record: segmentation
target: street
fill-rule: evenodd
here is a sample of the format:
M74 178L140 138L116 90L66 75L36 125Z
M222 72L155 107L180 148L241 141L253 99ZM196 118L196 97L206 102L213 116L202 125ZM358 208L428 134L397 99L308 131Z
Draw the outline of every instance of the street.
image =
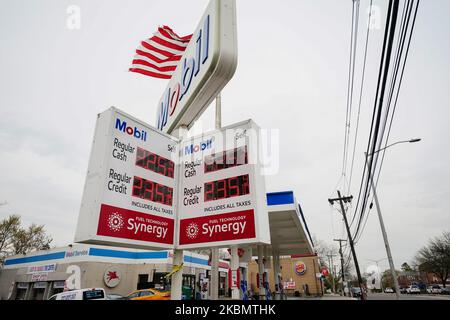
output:
M446 300L450 301L450 296L448 295L437 295L425 294L415 295L401 294L401 300ZM396 300L396 295L394 294L378 293L369 293L368 296L368 300Z
M401 294L401 300L445 300L450 301L450 295L431 295L429 294L413 295ZM288 300L359 300L359 299L348 297L344 297L337 295L331 294L327 294L322 297L288 297ZM369 293L367 299L370 300L396 300L396 294L376 293Z

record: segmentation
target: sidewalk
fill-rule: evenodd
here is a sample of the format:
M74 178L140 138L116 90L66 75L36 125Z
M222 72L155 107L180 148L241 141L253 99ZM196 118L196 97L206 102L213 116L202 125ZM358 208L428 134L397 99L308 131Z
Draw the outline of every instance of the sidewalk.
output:
M337 294L326 294L322 297L288 297L288 300L358 300L358 299L351 297L347 297L341 296Z

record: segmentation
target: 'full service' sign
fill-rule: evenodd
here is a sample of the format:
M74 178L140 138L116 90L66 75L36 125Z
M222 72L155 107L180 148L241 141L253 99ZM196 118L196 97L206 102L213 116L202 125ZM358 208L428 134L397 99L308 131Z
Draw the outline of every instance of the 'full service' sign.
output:
M237 65L237 49L235 0L211 0L166 89L158 104L157 111L157 127L164 132L171 133L178 125L185 125L190 126L202 113L233 76Z
M270 237L264 178L257 158L258 152L259 129L251 120L216 131L182 141L164 134L148 125L112 107L99 115L89 165L79 217L75 242L114 245L150 249L194 248L215 246L220 247L246 243L270 243Z

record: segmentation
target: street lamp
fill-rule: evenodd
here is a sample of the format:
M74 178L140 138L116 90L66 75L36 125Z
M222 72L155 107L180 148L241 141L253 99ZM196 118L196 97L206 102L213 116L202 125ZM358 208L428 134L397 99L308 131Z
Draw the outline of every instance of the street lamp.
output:
M407 140L403 141L399 141L388 146L380 149L376 151L372 154L368 154L371 155L372 155L379 152L391 147L398 144L407 143L414 143L419 142L423 139L417 138L415 139Z
M368 173L373 192L374 197L380 223L382 233L387 254L387 258L389 262L391 274L393 278L395 288L395 292L397 300L401 299L400 298L400 293L398 281L394 265L390 248L385 228L377 195L375 185L373 181L373 178L369 169L368 162L368 157L395 145L403 143L413 143L420 142L422 139L410 139L412 140L400 141L392 144L384 148L380 149L376 151L371 154L364 153L365 155L366 166L368 167Z

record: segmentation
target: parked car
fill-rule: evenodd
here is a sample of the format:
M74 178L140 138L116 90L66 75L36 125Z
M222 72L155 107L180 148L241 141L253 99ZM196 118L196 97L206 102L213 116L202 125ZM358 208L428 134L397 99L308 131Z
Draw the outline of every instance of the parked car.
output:
M107 299L110 300L128 300L128 298L118 294L107 294Z
M400 287L399 290L401 294L406 294L407 292L407 288L405 287Z
M394 290L392 288L388 287L386 288L385 288L384 292L387 293L394 293Z
M351 293L353 297L361 297L362 294L361 289L362 288L356 287L352 287L351 289Z
M106 293L105 295L105 290L102 288L86 288L88 289L83 289L67 291L56 294L51 296L48 300L107 300Z
M138 290L131 293L127 296L127 299L132 300L170 300L170 292L168 291L160 291L156 289L145 289L143 290Z
M442 289L441 288L439 285L432 285L427 288L427 293L432 294L441 294Z
M448 287L444 287L446 288L441 288L441 294L448 295L450 295L450 288Z
M421 293L420 288L416 285L412 285L406 289L408 294L419 294Z

